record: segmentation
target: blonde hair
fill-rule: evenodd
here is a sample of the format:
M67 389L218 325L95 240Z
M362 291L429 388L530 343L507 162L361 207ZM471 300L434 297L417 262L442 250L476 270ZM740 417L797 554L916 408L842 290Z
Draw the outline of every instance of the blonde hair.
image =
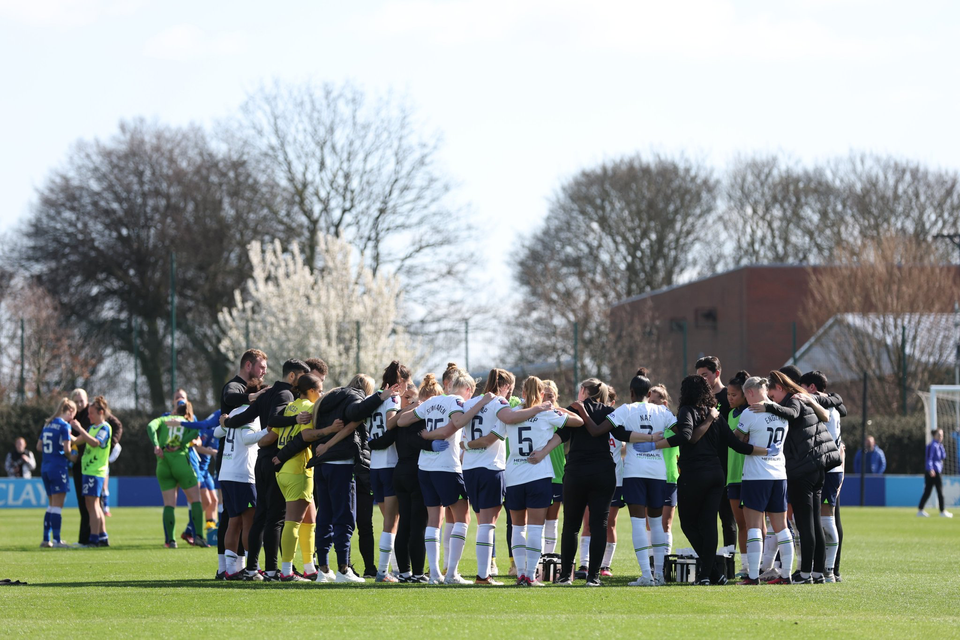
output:
M539 404L543 401L544 383L538 378L534 376L530 376L523 381L522 390L524 398L523 408L531 408Z
M465 371L458 368L449 381L449 390L454 391L468 388L471 396L476 388L476 380Z
M345 387L361 390L366 397L372 395L375 389L375 381L371 376L364 374L356 374Z
M69 409L76 415L77 407L75 403L68 398L62 398L56 411L51 416L47 418L47 423L58 417Z
M552 402L555 407L559 407L559 391L556 383L552 380L547 379L542 381L546 392L546 388L550 389L553 395L553 400Z
M76 403L79 398L83 398L85 405L88 400L88 396L86 391L82 388L75 388L70 394L70 399Z
M649 389L647 396L647 398L651 398L649 396L655 392L662 398L663 402L663 406L670 407L671 405L671 399L665 385L661 384L657 384Z
M443 389L437 380L435 374L429 373L424 376L419 389L418 396L421 401L425 400L429 398L443 394Z
M589 399L593 400L603 405L607 405L609 402L610 388L603 382L596 378L589 378L580 383L580 388L587 392Z

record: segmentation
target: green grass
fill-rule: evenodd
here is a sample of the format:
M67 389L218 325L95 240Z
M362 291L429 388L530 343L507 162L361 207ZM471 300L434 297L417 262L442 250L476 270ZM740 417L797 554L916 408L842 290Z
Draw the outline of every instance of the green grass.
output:
M769 635L784 630L799 636L957 637L960 620L954 601L960 590L960 519L917 519L911 509L844 509L843 584L787 587L714 587L672 586L642 589L625 587L637 570L630 543L629 519L621 517L613 577L600 589L548 587L538 589L380 585L255 584L214 582L216 551L191 548L168 550L161 547L161 510L156 508L115 509L108 523L112 549L40 549L42 510L0 510L0 578L27 580L28 587L0 587L0 619L4 635L112 637L224 637L230 633L260 637L274 632L309 637L338 633L367 637L384 634L421 637L604 636L720 637ZM472 526L461 572L468 576L475 572ZM73 542L79 518L72 510L64 516L64 538ZM497 529L501 576L507 572L504 522ZM186 510L178 509L178 528L185 523ZM686 545L677 525L675 546Z

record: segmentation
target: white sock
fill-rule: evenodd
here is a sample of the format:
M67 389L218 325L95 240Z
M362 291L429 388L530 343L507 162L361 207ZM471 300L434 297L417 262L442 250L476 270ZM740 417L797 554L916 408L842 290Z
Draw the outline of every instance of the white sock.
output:
M839 539L839 535L836 523L835 516L825 516L821 517L825 539L825 568L828 573L832 573L838 551Z
M661 521L657 518L652 524L650 531L650 536L653 550L654 566L654 573L657 575L662 575L665 555L668 554L666 532L663 531Z
M292 571L292 562L281 562L281 575L286 576L291 575Z
M666 553L668 554L672 553L673 549L673 535L672 530L666 532L666 540L667 546Z
M646 518L635 518L631 517L632 533L632 538L635 552L641 572L642 577L650 577L650 571L649 554L651 550L651 545L646 527Z
M379 555L378 572L382 574L386 573L389 567L390 558L393 550L395 538L395 534L384 531L380 536L379 545Z
M440 528L430 527L425 528L425 549L431 578L436 578L441 576L439 563L440 543Z
M793 544L793 539L788 527L776 534L776 537L781 558L781 564L780 573L782 578L789 578L793 564L794 549Z
M495 534L495 524L479 524L477 531L476 551L477 561L477 576L483 579L488 577L491 564Z
M389 569L395 573L399 572L398 571L398 566L396 560L395 551L391 551L389 562Z
M760 564L763 546L762 538L763 534L761 529L748 529L747 534L747 551L746 555L748 576L752 579L758 579L760 571Z
M443 549L443 572L446 573L449 566L448 560L450 556L450 544L452 531L455 523L448 523L444 522L442 533L443 535L442 539Z
M218 554L218 571L222 573L223 572L227 571L227 567L226 554ZM235 558L235 553L234 556Z
M527 544L525 534L525 527L514 525L512 530L513 532L511 546L517 571L517 577L526 576L526 548Z
M607 542L605 548L605 552L601 563L601 567L610 567L610 564L614 555L617 544L616 542Z
M451 536L449 546L449 558L447 564L447 573L453 572L455 576L458 572L459 562L462 556L465 545L468 528L466 523L454 523L451 529Z
M545 520L543 536L543 554L552 554L556 551L558 531L558 519L553 520Z
M772 529L772 526L768 523L765 537L763 543L763 550L761 562L761 571L766 571L774 567L774 564L778 547L775 534Z
M542 540L544 525L528 525L526 536L526 557L525 561L527 573L525 575L532 580L536 578L536 572L541 556Z
M306 575L317 573L317 570L314 562L304 563L303 574Z
M589 566L589 550L590 546L591 536L584 536L580 538L580 558L581 556L580 564L583 566Z
M741 572L747 572L748 566L747 552L742 552L739 554L740 558L740 568ZM762 536L762 530L761 533ZM762 544L761 547L762 550Z
M240 570L243 565L239 564L239 559L236 553L227 549L223 557L223 567L221 570L231 574L233 574Z

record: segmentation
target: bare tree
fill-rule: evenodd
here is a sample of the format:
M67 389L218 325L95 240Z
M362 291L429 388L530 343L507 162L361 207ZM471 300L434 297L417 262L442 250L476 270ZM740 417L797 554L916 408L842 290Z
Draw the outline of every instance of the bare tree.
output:
M39 192L38 201L24 226L20 262L53 295L69 320L82 327L81 340L132 354L132 322L140 326L138 357L155 408L165 406L164 376L169 374L170 253L178 255L178 329L190 342L182 343L184 357L198 357L207 363L216 387L222 383L227 371L215 331L217 311L244 279L247 271L245 241L266 233L254 202L259 186L245 161L214 146L200 129L167 127L140 120L121 124L118 134L108 141L78 142L62 169L53 172Z
M921 390L939 378L952 361L955 342L951 318L934 314L950 314L960 293L960 279L956 268L940 262L932 245L909 236L893 235L840 248L835 254L836 266L813 272L809 295L802 315L812 332L824 326L830 319L843 314L855 314L833 325L835 346L830 349L831 356L846 370L858 373L866 370L872 381L871 407L884 415L891 415L902 410L900 378L906 368L908 388ZM907 357L904 361L902 341L905 337Z
M684 158L631 156L582 171L562 186L554 198L542 228L525 243L516 266L516 279L525 297L508 348L519 361L550 360L573 357L573 322L579 323L581 372L609 373L609 307L618 300L675 283L698 266L714 259L716 249L712 235L716 185L710 171L700 163Z
M463 240L468 228L464 213L452 204L452 185L438 166L439 135L423 134L410 106L387 97L371 100L354 85L273 84L251 95L243 106L238 133L253 152L267 182L263 203L288 234L300 239L308 266L321 269L316 249L323 234L343 238L359 251L364 262L376 276L381 270L401 278L413 311L429 300L430 314L421 314L410 324L430 333L439 321L463 317L463 299L447 284L464 275L472 250Z

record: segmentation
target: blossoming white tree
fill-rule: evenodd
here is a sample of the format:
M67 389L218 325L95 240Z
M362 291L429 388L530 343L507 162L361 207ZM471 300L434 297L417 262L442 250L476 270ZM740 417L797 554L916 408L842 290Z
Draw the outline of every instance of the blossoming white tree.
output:
M290 358L321 357L330 367L326 388L345 383L357 372L358 350L360 371L378 378L378 373L394 358L414 368L419 348L398 322L402 295L398 278L380 273L376 275L357 258L347 241L323 234L319 239L316 253L319 258L317 270L310 269L296 243L285 247L278 241L265 247L256 241L247 246L253 269L243 291L234 291L234 305L221 311L218 317L222 333L220 349L233 362L237 362L245 349L254 347L265 351L275 372L281 363Z

